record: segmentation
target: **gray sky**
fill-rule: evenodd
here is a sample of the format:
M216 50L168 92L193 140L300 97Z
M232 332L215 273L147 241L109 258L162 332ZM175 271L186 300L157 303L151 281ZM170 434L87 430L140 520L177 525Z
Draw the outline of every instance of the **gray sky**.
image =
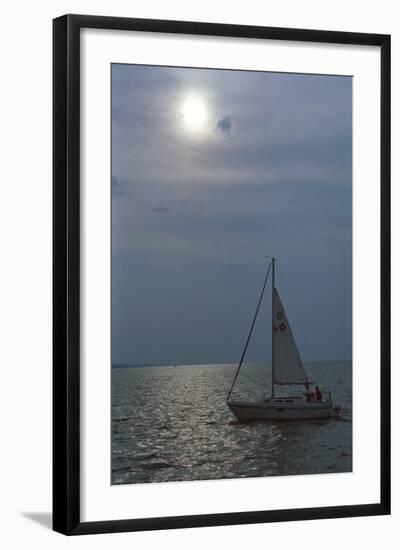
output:
M351 359L351 257L352 253L351 216L352 78L342 77L123 65L112 65L112 363L181 363L236 362L240 357L254 312L266 269L266 252L278 257L276 281L303 360ZM247 356L248 361L270 361L270 287Z

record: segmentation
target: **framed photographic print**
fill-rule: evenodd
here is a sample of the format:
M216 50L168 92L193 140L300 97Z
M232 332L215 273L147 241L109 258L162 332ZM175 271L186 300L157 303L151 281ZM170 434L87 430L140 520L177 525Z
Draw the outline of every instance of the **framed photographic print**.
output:
M384 35L74 15L54 19L54 451L53 529L67 535L390 514L390 36Z

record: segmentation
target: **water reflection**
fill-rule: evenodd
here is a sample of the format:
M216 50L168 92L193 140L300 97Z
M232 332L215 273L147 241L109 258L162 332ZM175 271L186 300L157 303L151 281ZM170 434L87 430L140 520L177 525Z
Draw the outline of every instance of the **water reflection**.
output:
M317 420L298 422L258 422L238 423L224 402L235 370L231 367L213 365L196 367L185 366L173 368L157 367L148 368L114 369L112 373L112 483L128 483L210 479L351 471L351 363L330 363L322 365L308 365L307 370L322 387L330 387L336 399L344 408L343 419ZM238 385L239 393L269 394L267 367L258 365L245 368Z

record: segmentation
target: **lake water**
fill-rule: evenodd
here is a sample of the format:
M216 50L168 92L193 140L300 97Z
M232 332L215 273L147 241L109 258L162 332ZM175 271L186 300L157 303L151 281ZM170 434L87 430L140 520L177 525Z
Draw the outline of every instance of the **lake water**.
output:
M342 406L341 417L324 420L290 421L262 421L239 423L226 405L226 397L235 373L235 365L184 365L173 367L112 368L112 484L252 477L342 472L352 471L352 385L352 362L323 362L305 364L308 376L323 389L332 391L334 403ZM238 395L255 398L270 394L270 367L266 365L243 365L236 386ZM277 392L288 394L288 388L280 388ZM297 394L303 388L297 387Z

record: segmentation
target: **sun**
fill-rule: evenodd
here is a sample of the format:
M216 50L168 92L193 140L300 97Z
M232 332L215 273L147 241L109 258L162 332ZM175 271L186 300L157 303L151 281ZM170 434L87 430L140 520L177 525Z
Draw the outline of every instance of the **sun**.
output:
M188 130L195 132L199 132L204 130L207 126L209 115L206 103L201 97L195 96L191 96L186 98L182 105L181 109L181 113L184 125Z

